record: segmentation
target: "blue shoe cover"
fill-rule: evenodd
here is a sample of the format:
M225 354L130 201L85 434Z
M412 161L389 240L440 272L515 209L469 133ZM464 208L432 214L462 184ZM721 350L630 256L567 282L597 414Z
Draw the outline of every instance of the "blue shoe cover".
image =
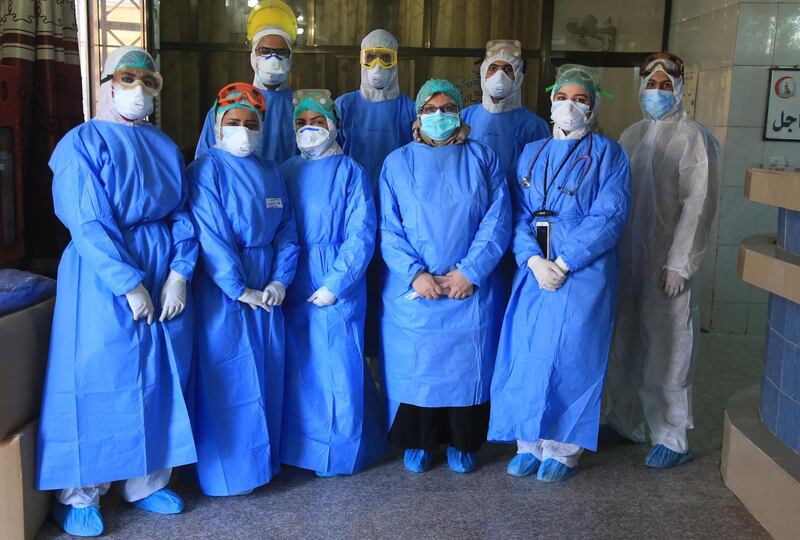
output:
M549 458L543 461L538 471L537 480L550 483L564 481L575 475L577 471L577 467L573 468L567 466L552 458Z
M447 447L447 456L448 464L451 470L458 473L468 473L474 470L476 466L476 464L472 453L468 452L463 452L453 447Z
M148 496L132 503L136 507L146 511L158 514L177 514L183 511L184 507L184 501L174 492L167 488L163 488Z
M77 508L56 502L53 507L52 512L52 516L58 525L66 532L71 535L76 536L89 537L102 535L104 531L104 522L101 514L98 508L94 506L90 506L82 508Z
M516 454L514 458L509 463L507 467L507 474L517 477L527 477L537 472L542 462L531 453L525 452Z
M693 459L693 454L690 450L682 454L674 451L661 444L659 444L652 447L647 456L645 463L648 467L661 469L674 467L687 463Z
M407 470L417 473L422 473L428 471L431 467L431 458L430 454L421 449L406 449L404 456L404 465Z
M316 471L315 473L317 477L324 478L332 478L337 476L337 474L332 472L320 471Z

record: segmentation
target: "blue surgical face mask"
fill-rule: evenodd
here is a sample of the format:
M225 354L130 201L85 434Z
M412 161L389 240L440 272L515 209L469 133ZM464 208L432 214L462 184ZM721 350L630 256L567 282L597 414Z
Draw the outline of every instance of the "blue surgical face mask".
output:
M672 110L676 102L674 91L653 89L644 91L641 100L642 106L647 113L654 119L661 119Z
M421 131L430 138L436 141L440 141L448 138L460 126L461 122L459 115L451 113L444 113L438 110L434 114L421 115Z

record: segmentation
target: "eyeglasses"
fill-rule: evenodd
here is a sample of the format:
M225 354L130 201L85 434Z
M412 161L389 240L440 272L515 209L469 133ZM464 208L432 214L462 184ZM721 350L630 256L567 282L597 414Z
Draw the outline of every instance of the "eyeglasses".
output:
M263 57L271 56L275 55L284 58L289 58L291 55L291 50L287 48L279 48L261 47L257 47L256 50L257 55Z
M445 114L453 114L458 113L458 106L452 103L448 103L438 107L431 105L423 105L420 109L420 115L434 114L437 110Z
M640 67L640 77L644 78L649 76L659 67L666 73L671 76L677 78L683 77L684 73L684 64L681 58L670 53L655 53L646 58Z
M266 109L265 100L262 93L255 87L246 83L232 83L221 90L218 95L218 103L223 106L232 105L243 101L247 101L259 112L264 113Z
M361 65L366 68L371 68L377 65L387 69L397 65L397 50L379 47L363 49L362 48L360 56Z
M118 85L124 88L132 88L138 85L142 87L145 92L152 95L157 95L161 90L163 86L163 79L159 73L140 68L126 67L121 67L110 76L105 78L101 82L112 80L114 84Z

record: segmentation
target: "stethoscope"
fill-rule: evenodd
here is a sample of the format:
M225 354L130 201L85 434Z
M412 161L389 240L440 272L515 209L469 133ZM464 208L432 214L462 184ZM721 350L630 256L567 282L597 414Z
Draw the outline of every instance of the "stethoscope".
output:
M582 144L584 140L588 138L587 150L573 160L568 168L564 179L558 190L563 194L574 196L579 190L587 171L592 166L592 159L591 155L593 144L592 132L589 132L580 139L564 158L558 167L549 186L547 180L549 168L549 157L546 163L543 184L543 200L542 207L533 214L538 217L546 217L555 216L555 212L547 208L547 199L549 192L565 166L573 155ZM520 181L522 187L526 189L530 188L532 171L543 151L554 138L550 137L539 149L535 156L530 162L526 173ZM571 190L565 187L578 164L581 164L580 174L576 186Z

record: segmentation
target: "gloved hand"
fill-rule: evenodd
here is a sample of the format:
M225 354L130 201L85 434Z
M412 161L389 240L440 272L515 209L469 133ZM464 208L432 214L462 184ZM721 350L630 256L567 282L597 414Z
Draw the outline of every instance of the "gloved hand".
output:
M539 255L535 255L528 260L527 264L528 268L532 271L541 289L547 290L552 292L560 288L566 278L565 272L555 263L543 258Z
M331 305L336 302L337 296L324 286L322 286L313 293L311 297L309 297L307 301L312 303L318 307L325 307Z
M254 310L257 310L259 307L264 309L268 312L271 312L271 307L265 304L262 299L263 292L255 289L246 288L244 292L237 300L248 305Z
M151 325L154 319L155 310L149 293L141 282L132 290L125 294L127 301L132 312L134 321L137 321L141 318L146 318L147 324Z
M277 306L281 305L286 295L286 289L285 285L277 281L272 281L267 286L263 292L262 297L262 303L263 303L269 306Z
M186 292L187 282L186 278L177 272L171 270L162 288L160 298L161 314L159 321L171 320L185 310L186 302Z
M416 277L412 283L412 287L419 297L430 300L436 300L443 292L442 288L436 280L433 275L427 272L422 272Z
M662 277L662 287L667 298L674 299L682 293L685 287L687 280L680 275L679 273L672 270L664 270Z
M474 285L457 269L447 273L445 276L435 276L435 279L442 288L444 293L451 299L463 299L472 295L474 291Z
M556 260L555 263L564 273L565 275L569 273L570 271L569 267L567 265L560 255Z

